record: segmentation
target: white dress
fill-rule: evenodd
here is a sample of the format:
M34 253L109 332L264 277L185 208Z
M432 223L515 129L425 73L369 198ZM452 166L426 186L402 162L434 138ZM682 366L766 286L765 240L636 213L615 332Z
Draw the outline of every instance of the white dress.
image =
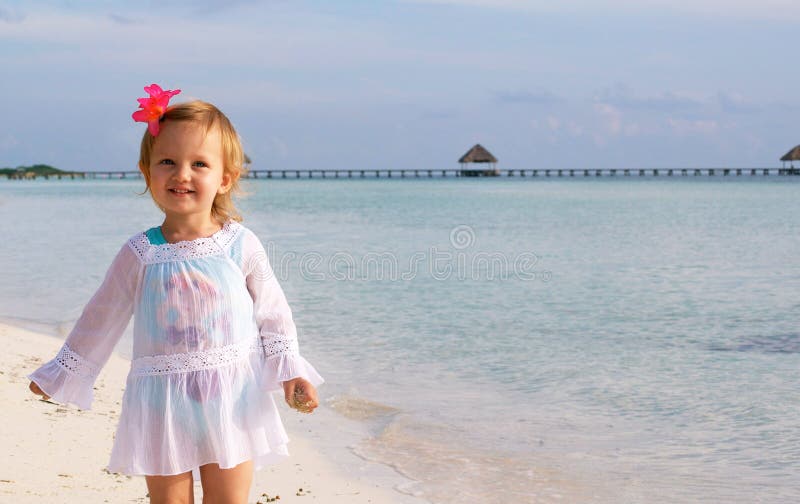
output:
M198 466L213 462L226 469L253 459L255 470L286 456L288 439L271 392L282 391L281 382L300 376L317 386L324 380L299 353L296 330L286 298L273 272L262 243L251 230L231 219L214 236L167 244L157 227L132 236L116 255L102 283L84 309L57 356L28 376L53 400L90 410L94 383L133 314L133 352L108 471L132 475L173 475L193 470L195 480L199 478Z

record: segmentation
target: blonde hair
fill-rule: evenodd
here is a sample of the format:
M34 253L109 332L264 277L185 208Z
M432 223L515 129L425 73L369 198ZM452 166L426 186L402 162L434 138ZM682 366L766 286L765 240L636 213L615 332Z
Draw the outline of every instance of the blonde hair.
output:
M234 192L238 194L243 193L239 184L239 179L247 174L247 169L245 165L245 156L240 139L229 119L214 105L203 101L196 100L169 106L160 121L176 121L193 122L201 126L206 133L216 126L219 127L222 140L223 172L229 175L231 180L231 188L223 194L217 194L213 202L211 211L212 217L223 223L230 219L240 222L244 220L235 207L232 196ZM146 129L141 142L139 161L139 169L143 174L147 185L145 192L149 191L151 182L149 169L152 151L156 138ZM157 206L164 210L154 199Z

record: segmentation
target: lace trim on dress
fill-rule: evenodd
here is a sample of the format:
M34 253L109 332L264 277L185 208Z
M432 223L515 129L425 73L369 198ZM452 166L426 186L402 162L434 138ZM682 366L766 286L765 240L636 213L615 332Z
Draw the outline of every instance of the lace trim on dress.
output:
M98 368L75 352L65 343L60 350L54 359L56 363L66 370L67 372L84 380L91 381L99 374Z
M145 232L140 233L130 239L129 243L144 264L151 264L179 260L192 259L217 255L223 252L232 243L243 227L236 221L229 219L220 230L209 237L204 237L193 240L155 245L151 244Z
M264 332L262 335L262 345L267 357L286 353L299 354L299 346L297 340L284 334L271 332Z
M131 373L135 376L160 375L194 371L219 367L237 362L252 353L261 352L261 346L258 341L247 341L203 351L140 357L133 360L131 365L132 369Z

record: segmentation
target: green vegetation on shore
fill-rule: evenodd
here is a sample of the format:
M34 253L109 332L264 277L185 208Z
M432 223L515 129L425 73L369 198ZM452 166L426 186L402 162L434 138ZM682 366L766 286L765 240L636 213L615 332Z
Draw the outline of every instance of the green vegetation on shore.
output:
M49 165L43 164L37 164L29 166L19 166L15 168L0 168L0 175L7 175L32 172L38 175L69 174L72 173L79 173L77 172L72 172L64 171Z

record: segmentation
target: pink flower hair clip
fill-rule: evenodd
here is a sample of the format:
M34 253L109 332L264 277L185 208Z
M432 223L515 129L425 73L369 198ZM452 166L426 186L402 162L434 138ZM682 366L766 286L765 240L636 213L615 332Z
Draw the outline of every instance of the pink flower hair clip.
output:
M180 93L181 89L173 90L164 90L156 84L152 84L149 86L145 86L144 90L151 96L137 99L140 109L136 111L131 115L135 122L147 122L149 131L152 136L157 136L159 132L159 122L162 118L168 106L170 98Z

